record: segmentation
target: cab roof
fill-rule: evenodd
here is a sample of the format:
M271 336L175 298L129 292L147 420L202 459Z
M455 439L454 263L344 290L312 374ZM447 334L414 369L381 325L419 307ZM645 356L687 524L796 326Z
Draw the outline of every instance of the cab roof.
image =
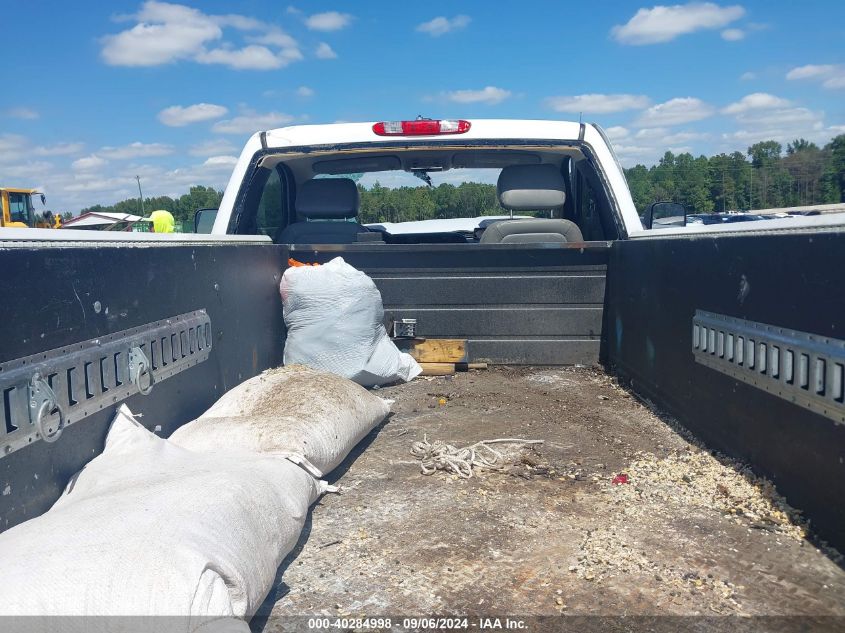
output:
M378 121L355 123L341 123L291 126L270 130L263 133L268 148L277 148L303 146L369 143L402 142L424 143L434 141L442 142L448 140L463 144L468 141L517 139L524 140L535 139L547 142L551 140L576 141L581 137L581 123L568 121L538 120L471 119L467 132L437 135L380 136L374 132L373 127Z

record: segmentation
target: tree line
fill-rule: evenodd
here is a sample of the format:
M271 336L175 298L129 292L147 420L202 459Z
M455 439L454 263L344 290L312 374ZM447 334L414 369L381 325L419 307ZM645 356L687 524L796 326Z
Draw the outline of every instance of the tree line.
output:
M143 198L143 208L139 198L131 198L106 206L97 204L81 210L80 215L89 212L112 212L124 214L139 215L143 214L147 216L154 210L167 210L173 215L176 222L180 222L185 226L193 226L194 215L197 210L203 208L218 208L222 199L223 193L212 187L200 186L192 186L188 193L176 198L165 196Z
M499 205L495 185L471 182L466 182L456 186L451 184L441 184L435 187L420 186L416 187L386 188L377 182L369 188L358 185L360 197L359 222L366 223L393 222L466 217L473 217L485 215L501 215L509 213Z
M822 147L804 139L797 139L787 144L786 149L777 141L763 141L750 146L746 152L723 153L709 157L703 155L696 157L689 153L674 154L668 151L653 167L638 165L625 171L634 202L641 212L649 203L660 200L669 200L685 204L695 213L704 213L811 205L845 202L845 134L837 136Z
M804 139L797 139L787 144L786 148L776 141L763 141L750 146L746 152L721 153L710 157L667 151L657 164L650 167L640 164L624 170L636 206L641 213L650 202L669 200L686 204L691 212L705 213L845 202L845 134L836 137L822 147ZM415 187L387 188L377 182L368 188L358 184L360 196L359 220L363 223L389 222L507 214L498 203L495 185L479 183L443 184L433 187ZM177 221L191 227L196 209L218 207L224 193L211 187L193 186L187 194L175 199L167 196L146 198L143 205L146 213L159 209L169 210ZM125 200L110 206L96 205L83 210L140 214L141 208L139 198Z

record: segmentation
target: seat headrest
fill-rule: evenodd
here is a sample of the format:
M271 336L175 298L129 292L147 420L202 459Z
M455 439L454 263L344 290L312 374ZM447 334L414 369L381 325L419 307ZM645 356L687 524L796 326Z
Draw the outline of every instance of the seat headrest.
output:
M306 181L299 188L295 203L297 213L309 219L343 219L357 217L359 208L359 192L354 181L347 178L320 178Z
M549 163L539 165L513 165L503 168L499 176L497 184L497 194L502 207L509 210L551 210L563 207L565 200L565 188L564 179L557 167Z

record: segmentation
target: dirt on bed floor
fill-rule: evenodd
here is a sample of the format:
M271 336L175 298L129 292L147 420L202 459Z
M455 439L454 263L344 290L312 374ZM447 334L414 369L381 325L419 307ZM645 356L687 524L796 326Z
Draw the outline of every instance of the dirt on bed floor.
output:
M807 540L800 518L778 498L771 486L737 464L707 452L669 420L661 419L599 370L499 367L447 377L419 378L409 384L382 389L378 395L395 400L389 420L370 435L332 476L343 494L325 496L314 508L298 545L282 566L270 598L253 622L253 629L273 631L283 615L371 616L396 614L645 615L845 615L845 572L836 551L821 550ZM495 444L505 461L499 470L476 470L468 480L443 470L425 476L410 447L423 438L462 447L498 437L544 441L535 445Z

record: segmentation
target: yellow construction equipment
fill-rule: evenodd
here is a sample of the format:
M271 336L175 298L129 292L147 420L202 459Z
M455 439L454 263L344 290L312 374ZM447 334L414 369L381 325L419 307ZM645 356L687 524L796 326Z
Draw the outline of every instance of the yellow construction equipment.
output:
M46 195L34 189L0 187L0 208L2 208L2 215L0 215L0 227L37 228L61 228L61 217L47 210L37 212L33 203L33 196L39 196L43 207L46 203Z

